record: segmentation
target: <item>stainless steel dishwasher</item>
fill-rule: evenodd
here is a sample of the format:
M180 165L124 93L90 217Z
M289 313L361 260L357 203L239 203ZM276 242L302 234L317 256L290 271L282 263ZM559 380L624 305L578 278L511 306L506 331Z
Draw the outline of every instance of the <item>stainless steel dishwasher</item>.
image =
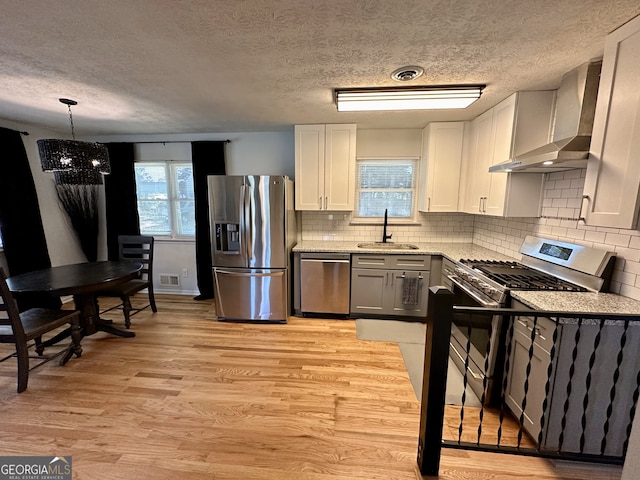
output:
M300 297L302 313L319 313L348 315L350 310L350 254L322 253L300 253L300 280L301 286Z

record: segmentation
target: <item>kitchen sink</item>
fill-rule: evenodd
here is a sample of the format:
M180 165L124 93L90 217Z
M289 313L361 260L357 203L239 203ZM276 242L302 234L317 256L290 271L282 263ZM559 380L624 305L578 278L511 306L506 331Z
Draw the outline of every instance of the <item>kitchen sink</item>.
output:
M400 243L386 242L371 242L367 243L359 243L357 248L372 249L380 249L387 250L385 249L394 250L414 250L419 248L418 246L411 244Z

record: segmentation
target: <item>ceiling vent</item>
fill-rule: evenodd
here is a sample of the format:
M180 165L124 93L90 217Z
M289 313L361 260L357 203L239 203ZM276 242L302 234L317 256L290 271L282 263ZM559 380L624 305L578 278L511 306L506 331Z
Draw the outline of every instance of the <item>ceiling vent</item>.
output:
M402 67L396 70L391 74L391 79L402 82L413 80L423 75L424 69L420 67L416 66L409 66L405 67Z

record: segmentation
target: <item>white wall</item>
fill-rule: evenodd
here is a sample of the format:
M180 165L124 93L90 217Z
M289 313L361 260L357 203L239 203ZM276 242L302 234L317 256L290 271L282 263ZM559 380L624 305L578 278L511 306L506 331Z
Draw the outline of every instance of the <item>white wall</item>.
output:
M286 175L294 179L294 135L292 126L291 130L276 132L215 133L205 134L155 135L102 136L90 137L92 141L107 142L158 142L154 144L144 144L144 150L148 152L154 152L158 159L163 156L162 152L178 152L186 159L190 159L190 142L194 141L231 140L225 147L227 175L267 174L274 175ZM172 143L166 143L163 147L161 142L183 142L177 147L172 147Z

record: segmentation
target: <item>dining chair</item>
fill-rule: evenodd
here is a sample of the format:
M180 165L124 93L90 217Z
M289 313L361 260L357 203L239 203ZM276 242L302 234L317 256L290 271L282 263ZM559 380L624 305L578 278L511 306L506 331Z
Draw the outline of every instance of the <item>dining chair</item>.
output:
M56 310L41 308L32 308L20 313L14 297L7 284L5 271L0 266L0 343L14 344L16 351L1 359L1 362L16 356L18 367L17 390L19 394L27 388L28 378L30 371L62 354L59 364L64 365L74 353L79 358L83 352L80 343L82 335L79 319L80 312L76 310ZM48 355L44 355L44 348L49 345L43 341L43 336L67 324L70 324L72 342L67 349ZM35 346L37 356L33 357L29 355L28 349ZM30 358L36 358L42 360L30 368Z
M120 307L123 311L125 322L125 327L129 330L131 323L130 317L142 310L150 306L153 312L157 312L154 295L153 286L153 277L152 272L153 266L154 240L153 236L135 235L120 235L118 238L119 250L119 258L122 260L134 260L142 263L142 268L139 277L128 281L105 290L100 290L97 294L98 297L102 296L109 297L120 297L121 303L99 312L104 313ZM147 288L149 302L145 305L140 307L133 307L131 303L131 297Z

